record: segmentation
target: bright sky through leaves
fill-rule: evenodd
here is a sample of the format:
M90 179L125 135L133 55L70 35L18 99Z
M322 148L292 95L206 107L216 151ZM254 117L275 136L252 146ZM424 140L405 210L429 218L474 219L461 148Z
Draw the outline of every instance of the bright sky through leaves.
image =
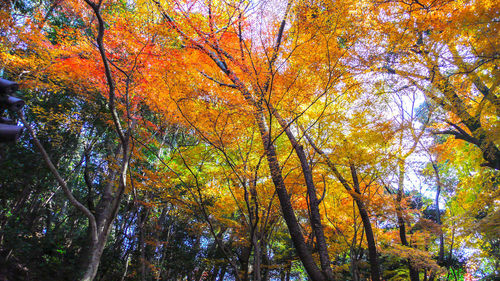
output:
M188 280L480 280L495 280L499 273L499 249L500 93L499 52L500 4L485 0L338 1L96 0L8 0L0 3L0 77L20 83L21 89L16 95L27 103L20 113L2 109L2 125L24 124L25 132L17 143L0 143L0 171L0 279L12 280Z

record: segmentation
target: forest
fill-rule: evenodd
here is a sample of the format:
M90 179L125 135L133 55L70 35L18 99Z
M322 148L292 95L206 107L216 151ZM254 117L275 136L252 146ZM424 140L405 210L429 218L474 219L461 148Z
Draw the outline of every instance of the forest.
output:
M439 281L500 280L500 2L494 0L1 0L0 13L0 280L89 280L284 281L381 280Z

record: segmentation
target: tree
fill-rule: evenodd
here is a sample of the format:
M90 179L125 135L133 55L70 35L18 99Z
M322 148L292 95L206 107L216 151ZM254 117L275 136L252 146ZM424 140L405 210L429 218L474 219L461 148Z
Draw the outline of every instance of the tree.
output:
M500 170L500 151L498 147L498 126L493 125L500 115L500 100L498 94L498 43L499 25L495 18L500 12L496 5L492 5L487 1L468 1L464 6L451 1L411 1L407 3L387 1L378 5L378 11L387 15L379 17L380 27L375 34L380 37L382 31L385 35L382 43L387 52L379 56L380 69L398 76L410 86L425 94L432 102L446 111L448 115L434 133L451 135L456 138L472 144L480 150L485 161L482 166Z
M104 45L104 33L105 25L101 8L102 3L96 4L87 0L88 6L94 14L97 27L85 26L85 21L77 17L73 19L54 26L62 31L68 31L76 25L84 26L88 29L77 32L73 29L71 34L75 37L64 38L58 37L57 31L51 39L43 30L45 23L45 19L39 22L31 21L31 30L19 30L15 25L7 32L17 32L15 39L4 43L14 46L15 53L2 53L12 72L20 72L19 68L29 69L24 71L30 73L33 67L41 67L36 64L38 58L49 59L55 56L59 63L54 65L49 61L40 61L53 70L42 75L34 73L35 82L39 81L48 76L47 82L51 84L59 80L65 81L67 85L72 85L75 92L81 91L83 99L87 93L95 100L101 96L97 89L107 93L108 118L114 131L113 151L108 155L106 175L102 182L94 182L88 169L92 162L94 143L90 142L85 149L82 161L86 167L83 172L88 190L88 205L83 204L71 190L67 181L61 174L44 147L38 139L32 126L21 117L36 146L40 151L44 160L61 187L69 202L88 219L88 248L85 252L82 265L83 276L81 280L91 280L95 277L101 256L124 193L127 188L127 173L131 155L131 136L133 128L133 121L130 117L132 104L129 99L132 76L137 66L132 64L129 69L124 70L118 66L118 62L111 61ZM89 15L87 10L81 3L75 6L59 5L61 19L76 11L81 16ZM97 49L88 44L82 44L77 48L71 49L78 40L85 40L85 31L90 33L95 32ZM90 91L84 91L76 84L87 78L79 70L91 69L93 66L98 70L86 74L96 74L93 80L83 83ZM95 184L102 188L99 192L99 199L94 199L92 194L96 188ZM123 96L119 97L123 107L117 105L117 90L123 90ZM25 43L32 48L22 60ZM120 70L125 80L117 81L115 77ZM96 55L101 57L102 68L99 64ZM52 6L48 11L52 13L56 7ZM84 66L84 68L75 69L75 66ZM124 118L120 117L119 112L123 112ZM44 87L43 83L34 87ZM110 68L113 63L116 71ZM141 51L134 54L137 58Z
M267 159L269 169L293 243L302 262L310 277L316 280L333 279L329 256L323 228L312 170L308 162L306 153L296 134L292 131L294 119L289 112L281 110L282 104L294 104L293 94L300 90L304 102L313 103L328 94L344 73L340 64L345 51L338 45L329 46L332 39L345 32L348 24L339 23L339 28L329 29L326 25L333 17L334 4L327 8L316 23L304 30L299 25L304 14L300 14L300 9L306 6L296 6L289 2L283 9L282 20L277 22L278 27L270 32L271 36L260 34L263 44L255 44L249 36L244 5L216 7L210 1L194 18L188 17L188 3L174 2L172 6L165 8L160 1L154 1L168 28L179 35L183 46L189 49L189 54L211 66L197 71L217 86L226 87L224 91L197 90L193 92L216 94L218 99L235 102L249 111L258 129ZM285 135L299 162L308 197L309 218L314 235L321 265L321 269L315 264L311 253L306 244L290 199L282 172L281 155L275 142L281 134ZM328 77L328 81L320 81L308 91L303 86L305 81L311 82L305 77L299 77L293 74L294 68L308 61L302 54L308 46L312 46L319 43L318 56L310 58L311 62L315 59L326 61L331 66L323 72ZM288 19L297 8L297 17L290 21L293 26L286 28ZM348 16L348 7L354 3L346 3L342 11ZM310 7L316 9L318 14L322 12L320 7ZM287 63L291 64L289 69L281 67ZM237 98L226 95L226 91L230 93ZM345 34L354 36L357 30L353 30L353 34Z

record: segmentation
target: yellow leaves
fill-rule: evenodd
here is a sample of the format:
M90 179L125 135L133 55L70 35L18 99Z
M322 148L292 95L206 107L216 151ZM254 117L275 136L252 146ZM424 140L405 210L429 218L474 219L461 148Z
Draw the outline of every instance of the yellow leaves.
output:
M424 269L432 271L438 276L445 273L445 270L438 265L429 252L422 250L410 247L394 244L392 247L383 249L383 252L387 254L398 258L402 260L409 259L411 263L415 268L420 269Z
M377 26L368 1L302 1L294 4L292 21L287 21L279 51L275 54L275 46L281 19L272 18L264 27L242 15L243 21L238 22L238 3L206 2L191 6L191 1L175 1L165 8L182 32L174 32L171 23L162 17L149 1L135 1L136 10L126 9L127 1L106 1L104 15L106 25L104 43L116 89L117 107L126 122L137 122L137 135L146 140L167 137L163 129L165 124L177 126L194 141L170 146L154 141L148 143L162 151L159 156L166 164L138 147L134 148L131 168L147 163L147 169L133 171L128 180L134 180L135 193L155 192L159 197L140 204L146 207L156 207L168 201L193 216L204 210L215 224L227 227L239 245L248 245L249 216L258 210L257 216L269 210L270 217L278 218L280 213L261 140L252 115L257 107L244 99L243 92L258 100L263 110L287 189L300 222L307 221L308 204L303 171L290 143L272 114L274 108L290 124L289 128L306 150L313 172L318 198L324 194L321 209L326 235L333 245L330 251L340 253L353 241L363 241L363 232L355 200L365 203L372 220L394 223L396 211L393 195L384 194L384 182L399 155L404 154L404 146L395 148L398 134L385 94L376 91L381 87L362 86L364 78L357 75L366 71L357 61L373 46L403 42L401 59L407 64L421 65L414 53L434 48L454 37L477 44L482 42L477 34L486 34L495 40L495 35L483 30L475 35L454 32L450 20L464 23L474 19L473 11L495 9L489 4L459 11L457 4L447 1L422 0L416 10L400 2L387 1L380 5L388 7ZM28 46L10 53L10 47L22 47L2 39L0 59L14 74L18 68L28 72L34 87L51 92L68 89L85 99L107 94L108 88L100 56L95 47L95 21L81 1L71 0L63 4L63 11L84 24L53 29L57 36L56 45L46 39L42 29L20 30L0 22L16 33L16 40ZM395 246L386 252L399 257L411 259L417 267L435 269L430 256L421 250L438 231L428 220L415 223L411 241L418 249ZM350 168L351 164L357 171L361 194L347 191L306 140L306 133L324 150L352 188L354 182ZM470 159L469 155L455 155L460 143L451 138L436 148L442 161L454 158L458 161ZM68 113L50 112L42 108L32 108L37 115L50 116L55 123L77 130L80 124L68 122ZM460 97L468 97L473 86L469 79L449 77ZM477 196L464 190L469 182L465 181L460 185L458 205L471 209ZM391 245L400 242L396 231L374 230ZM139 110L142 106L155 114L159 124L141 119ZM402 214L410 224L417 217L415 209ZM192 228L200 232L207 228L205 223L194 222ZM382 38L369 38L375 31L389 33ZM377 58L365 55L366 64L376 64ZM248 33L255 27L266 29L257 35ZM484 107L490 114L482 119L493 118L492 108ZM402 199L401 207L408 210L408 200ZM474 108L476 100L470 99L466 105ZM484 227L496 229L496 225L490 221ZM209 4L213 5L212 16L207 16ZM424 42L414 48L420 34ZM483 48L482 53L491 53L491 49Z

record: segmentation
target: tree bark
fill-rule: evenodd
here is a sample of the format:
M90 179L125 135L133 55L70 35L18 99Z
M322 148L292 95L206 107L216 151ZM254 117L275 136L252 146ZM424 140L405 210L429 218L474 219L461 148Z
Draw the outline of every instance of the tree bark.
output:
M84 264L84 272L83 277L79 280L84 281L89 281L94 280L95 276L97 275L97 271L100 263L100 259L102 255L106 242L109 231L105 234L105 238L100 235L102 239L100 239L91 245L89 251L87 259L86 264Z
M366 207L360 197L361 195L357 173L354 164L350 164L350 169L353 182L353 189L324 152L316 146L310 137L305 133L306 138L316 152L324 158L327 165L348 192L354 191L356 195L350 194L356 203L359 212L362 219L363 226L365 229L365 234L368 246L371 275L372 281L377 281L381 280L381 276L375 239L368 212L367 213Z
M124 173L128 168L128 164L123 164L121 174L120 172L121 178L118 189L113 197L111 191L115 177L114 172L110 176L110 180L105 189L103 195L96 208L96 212L95 214L97 226L97 234L95 239L91 239L89 247L88 257L83 266L84 270L83 277L79 280L84 281L89 281L95 278L102 254L114 220L118 212L118 209L121 198L125 189L125 183L123 180Z
M404 219L402 214L403 210L401 204L403 196L404 190L404 183L405 165L404 160L399 160L398 163L399 168L398 189L396 199L396 210L400 239L402 245L408 247L409 245L406 235L406 228ZM410 281L419 281L419 274L417 269L411 264L411 260L407 258L408 269L409 267Z
M258 236L258 233L256 233L252 235L252 244L254 244L254 251L253 272L253 280L256 281L261 281L261 245L260 241L261 241Z
M285 132L294 150L300 161L303 174L307 189L307 193L309 198L310 218L311 228L313 229L316 240L322 270L329 280L333 279L333 273L330 265L331 263L328 251L327 243L324 234L323 226L321 220L321 216L319 210L319 203L317 196L312 174L312 170L309 164L302 145L297 141L290 129L290 125L281 117L274 107L270 105L270 109L272 113L276 118L281 127Z
M300 259L303 264L306 271L309 276L313 281L328 280L315 263L311 253L305 242L302 232L292 207L288 193L285 186L283 177L282 177L280 165L277 158L275 145L271 141L271 137L266 125L264 115L261 108L257 108L254 114L255 119L257 123L268 162L268 165L271 172L271 175L280 204L283 216L287 226L294 246Z
M439 169L437 165L433 162L432 163L433 169L435 173L436 178L436 182L437 188L435 200L436 215L436 219L437 223L441 226L441 219L439 205L439 199L442 185L439 173ZM442 231L441 231L439 239L439 247L438 260L438 264L442 265L442 264L444 260L444 236Z
M354 197L362 220L365 231L365 235L367 240L371 274L372 281L377 281L381 280L381 276L375 239L369 215L363 201L359 198ZM355 166L351 163L350 167L354 190L358 196L361 196L360 188L357 174Z

